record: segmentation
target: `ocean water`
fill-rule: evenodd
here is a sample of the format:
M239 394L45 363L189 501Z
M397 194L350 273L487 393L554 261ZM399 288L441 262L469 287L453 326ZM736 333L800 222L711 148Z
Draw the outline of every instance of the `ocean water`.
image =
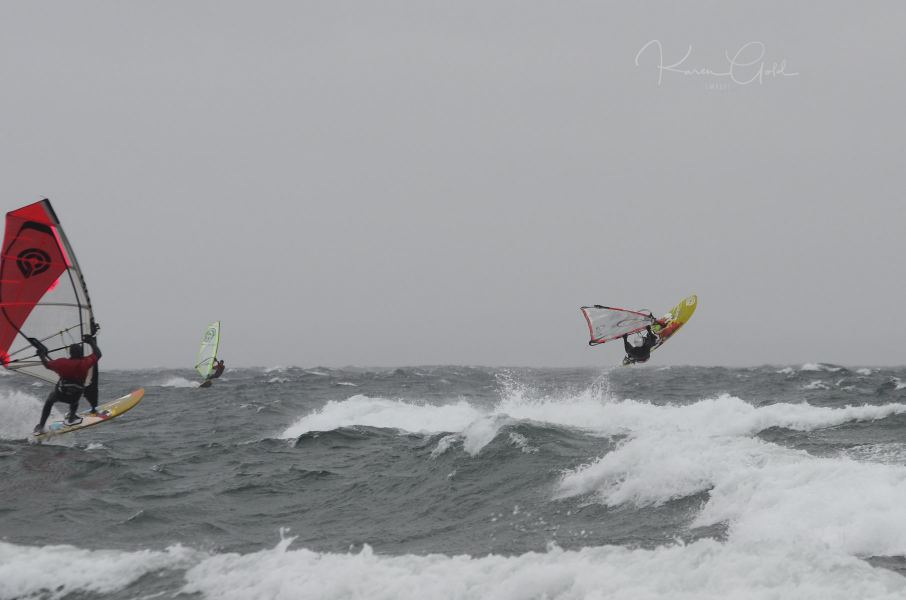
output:
M723 599L727 598L906 599L906 369L854 368L809 364L745 369L709 368L526 369L427 367L376 370L311 368L232 369L210 389L198 389L190 371L103 371L102 396L109 399L143 386L146 400L119 420L35 446L26 441L49 387L18 376L0 376L0 600L17 598L414 599Z

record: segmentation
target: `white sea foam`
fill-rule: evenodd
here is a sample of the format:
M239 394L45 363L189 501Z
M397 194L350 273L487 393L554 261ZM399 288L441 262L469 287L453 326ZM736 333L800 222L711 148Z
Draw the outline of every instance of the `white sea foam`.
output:
M175 377L171 377L162 382L157 384L152 384L160 387L187 388L198 387L199 383L196 381L192 381L182 377L177 376Z
M357 425L396 429L414 433L460 433L464 450L475 456L506 425L517 421L543 423L579 429L593 435L608 436L622 435L651 428L682 428L681 422L688 421L688 430L711 430L720 435L751 435L769 427L777 426L803 430L834 425L853 420L881 418L906 411L906 405L860 406L834 409L800 404L777 404L755 407L737 398L725 395L686 406L661 406L631 400L615 401L608 398L605 390L593 388L567 397L530 398L525 391L512 390L493 407L475 406L465 400L439 405L356 395L344 401L330 401L321 408L303 417L280 434L280 438L291 439L312 431L326 431Z
M420 433L457 432L465 430L468 426L481 417L483 413L465 401L440 406L428 404L421 404L357 395L343 401L330 401L324 407L303 417L281 434L281 438L294 438L311 431L327 431L355 425L399 429L404 431Z
M582 429L594 434L611 435L623 431L611 427L607 403L602 402L602 390L593 388L574 396L537 399L528 398L528 391L515 388L508 390L506 397L493 407L477 407L464 400L438 405L355 395L344 401L330 401L321 408L303 417L278 436L289 440L311 431L327 431L355 425L389 428L416 433L457 433L465 452L475 456L497 435L501 428L517 420L547 423ZM446 446L435 450L441 454L449 448L449 441Z
M906 579L886 569L877 568L828 546L796 546L766 542L719 542L709 539L642 550L607 545L565 551L553 545L544 552L530 552L514 556L380 555L366 545L360 552L322 553L291 547L292 539L284 539L274 548L243 555L232 553L210 555L175 545L163 551L84 550L71 546L30 547L0 542L0 600L36 597L58 600L71 595L120 593L143 576L157 572L185 570L183 589L164 592L167 596L180 593L222 600L343 600L359 598L374 600L416 600L543 599L552 600L607 599L722 600L727 598L821 600L898 600L906 596Z
M770 452L758 461L752 461L721 477L710 492L710 498L693 525L706 525L728 521L730 540L746 542L773 541L799 546L821 545L859 556L897 556L906 554L906 468L866 463L842 458L814 458L803 452Z
M874 462L885 464L902 465L906 464L906 443L898 442L886 442L888 443L866 444L852 447L841 452L842 455L852 458L856 460Z
M358 387L358 385L354 383L350 382L337 382L336 385L341 386L354 387Z
M502 427L512 422L506 415L494 414L482 418L473 420L462 432L463 440L463 450L473 456L477 455L481 450L485 446L494 439Z
M146 574L166 569L185 568L201 559L201 553L179 546L173 546L164 551L143 550L134 552L126 552L111 550L87 550L67 545L35 547L0 542L0 600L10 600L24 598L61 599L73 594L85 593L108 594L125 588Z
M281 384L286 383L290 381L288 378L282 377L270 377L272 378L268 379L267 383L272 384Z
M831 546L851 555L906 555L906 469L898 465L873 464L844 457L819 458L753 437L759 432L772 427L805 431L906 413L906 404L869 405L834 408L785 403L756 407L728 394L687 405L658 405L630 400L614 401L590 391L565 398L532 399L521 393L511 393L492 408L478 408L465 401L438 406L356 396L342 402L329 403L287 429L286 437L353 424L395 428L412 432L452 432L440 440L431 455L439 456L461 441L463 450L475 456L507 423L533 421L577 428L599 436L626 436L613 451L563 475L556 494L558 498L589 494L608 505L656 505L707 491L706 504L694 522L695 527L727 522L731 543L764 543L795 546Z
M457 434L452 434L444 436L440 439L431 453L431 458L436 458L447 452L451 446L461 441L462 437Z
M530 453L538 453L538 448L531 446L527 437L521 434L512 431L509 435L510 443L521 450L524 453L530 454Z
M819 371L832 372L836 372L842 370L842 368L834 366L821 363L806 363L800 367L800 371L808 371L815 372Z
M705 539L688 545L672 545L649 550L607 546L568 551L553 547L542 553L531 552L515 556L417 555L381 556L367 546L357 554L319 553L303 549L288 549L291 540L283 540L276 548L245 555L221 554L203 560L185 573L187 582L182 591L220 600L327 600L361 598L376 600L454 599L459 600L499 599L506 600L537 599L560 600L597 599L620 599L723 600L727 598L765 599L794 598L801 600L899 600L906 592L906 578L826 548L796 548L781 544L724 544Z
M599 427L599 431L623 432L629 436L617 449L592 463L567 474L561 483L561 496L612 490L617 493L614 505L635 497L640 504L654 504L706 489L714 483L711 472L723 465L732 470L733 465L750 455L759 460L763 452L789 452L784 448L752 438L756 433L772 427L806 431L829 427L852 421L875 420L906 412L906 404L849 406L842 408L815 407L805 403L793 404L781 403L757 407L728 394L684 406L660 406L628 400L601 406L608 429ZM670 486L656 484L665 477L682 479L681 492L670 491ZM625 493L631 485L645 491L641 495ZM725 456L728 446L740 452L738 457ZM651 478L651 486L637 479ZM701 454L707 455L711 460L702 460Z
M856 371L859 375L868 376L872 374L872 369L868 368L861 368Z
M820 380L814 380L809 383L803 386L803 390L828 390L829 388L827 384Z
M3 407L3 418L0 422L0 439L24 439L28 437L39 420L43 404L43 400L34 395L18 391L5 391L0 393L0 403Z
M784 368L776 371L776 373L780 374L791 375L795 373L796 371L791 367L786 367Z
M878 419L906 412L906 404L851 406L837 409L798 404L775 404L757 408L729 395L684 406L631 406L629 400L618 404L613 413L614 426L625 425L629 435L609 454L563 475L558 492L559 497L592 494L607 505L654 505L708 491L708 500L692 525L703 526L726 522L731 542L828 545L854 555L906 555L906 467L859 462L846 457L819 458L753 437L755 433L774 426L806 431L853 421ZM647 410L648 417L640 422L635 413Z

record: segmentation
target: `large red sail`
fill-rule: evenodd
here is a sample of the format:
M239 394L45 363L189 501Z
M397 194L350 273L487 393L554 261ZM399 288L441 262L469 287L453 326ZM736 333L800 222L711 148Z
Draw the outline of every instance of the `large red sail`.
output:
M37 338L48 347L52 358L65 356L65 350L70 344L82 342L83 335L90 333L93 316L83 277L57 217L49 201L44 200L7 213L5 233L0 261L0 357L5 367L50 381L57 381L57 375L44 368L27 338Z

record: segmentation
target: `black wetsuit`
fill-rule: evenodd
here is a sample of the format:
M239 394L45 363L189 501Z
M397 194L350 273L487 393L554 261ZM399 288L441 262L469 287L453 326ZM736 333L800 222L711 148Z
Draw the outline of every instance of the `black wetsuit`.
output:
M88 401L91 407L92 411L97 411L98 402L99 369L96 363L92 370L90 383L85 388L84 396Z
M623 336L624 345L624 349L627 355L628 362L645 362L649 360L652 347L657 343L657 338L651 331L650 326L646 328L646 334L643 339L643 344L638 347L633 346L628 340L626 335Z
M84 388L73 386L64 386L57 385L47 398L43 406L40 421L36 429L43 429L50 415L53 405L58 402L68 404L69 408L66 418L72 421L77 418L77 411L79 402L84 391Z
M41 359L47 368L59 374L60 378L54 389L47 398L43 407L40 421L35 430L42 430L50 415L53 405L58 402L69 404L67 419L73 420L77 419L77 408L83 393L89 402L92 411L96 411L98 399L98 369L97 362L101 356L100 350L92 338L91 344L94 354L88 357L50 360L46 353L46 348L39 349ZM82 371L79 363L85 364L92 378L88 385L83 384L88 376Z

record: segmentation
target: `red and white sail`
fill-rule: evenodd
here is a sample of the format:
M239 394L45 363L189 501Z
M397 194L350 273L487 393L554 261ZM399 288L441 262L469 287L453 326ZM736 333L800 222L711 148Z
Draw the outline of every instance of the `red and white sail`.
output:
M36 338L46 346L52 359L68 356L67 349L72 344L83 342L83 336L92 332L93 314L87 288L75 256L49 200L45 199L7 213L5 234L0 261L0 359L4 367L56 383L58 376L44 367L27 338ZM86 344L83 348L87 356L91 348Z
M588 325L590 336L589 345L601 344L620 338L624 335L639 332L656 321L649 314L633 310L597 305L580 307Z

